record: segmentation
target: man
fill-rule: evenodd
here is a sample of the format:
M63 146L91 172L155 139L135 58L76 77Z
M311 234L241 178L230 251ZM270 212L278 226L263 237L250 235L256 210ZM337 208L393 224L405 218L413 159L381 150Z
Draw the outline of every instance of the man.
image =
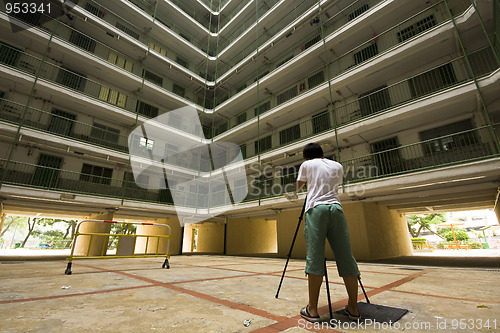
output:
M304 231L307 248L306 267L305 271L308 277L309 304L300 311L301 316L308 321L315 322L321 321L317 310L319 294L324 275L325 245L325 238L327 238L334 254L339 275L343 278L349 299L348 304L343 311L352 320L360 319L359 311L357 303L358 285L357 278L360 273L351 251L348 228L338 196L338 185L342 183L343 169L340 163L325 158L321 146L316 143L308 143L303 150L305 160L300 167L297 180L297 192L307 185L307 196L305 210L306 214Z

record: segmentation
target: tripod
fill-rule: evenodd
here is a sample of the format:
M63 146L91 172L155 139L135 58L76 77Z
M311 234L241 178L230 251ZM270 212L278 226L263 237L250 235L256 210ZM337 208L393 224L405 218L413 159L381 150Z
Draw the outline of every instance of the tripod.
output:
M279 298L279 294L285 274L292 252L293 248L300 226L302 220L305 212L305 208L307 197L306 197L300 214L297 226L292 242L287 258L283 272L281 278L277 292L275 298ZM333 316L331 304L329 285L328 279L327 268L327 261L325 256L324 264L325 276L326 287L327 291L327 297L328 301L330 318L334 317ZM370 303L364 288L361 282L360 275L357 276L357 277L362 290L368 304Z

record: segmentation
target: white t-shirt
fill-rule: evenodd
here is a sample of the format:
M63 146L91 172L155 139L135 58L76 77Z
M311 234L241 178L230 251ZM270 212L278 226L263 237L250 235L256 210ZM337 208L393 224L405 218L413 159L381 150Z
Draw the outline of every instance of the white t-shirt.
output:
M314 159L305 161L300 166L297 180L305 182L308 190L305 211L307 212L309 209L321 204L329 204L340 203L338 196L338 185L342 183L343 175L343 168L340 163L324 158L316 158Z

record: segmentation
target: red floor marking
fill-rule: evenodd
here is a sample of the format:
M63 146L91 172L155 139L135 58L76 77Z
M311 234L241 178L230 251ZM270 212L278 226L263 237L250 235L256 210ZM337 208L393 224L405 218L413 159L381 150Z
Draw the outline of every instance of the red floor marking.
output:
M6 300L0 301L0 304L4 304L15 303L35 301L44 300L48 300L61 298L90 295L105 293L121 291L135 289L146 288L156 286L154 285L146 285L142 286L138 286L119 288L114 289L104 290L89 292L77 293L61 295L57 295L41 297L30 298L10 300Z

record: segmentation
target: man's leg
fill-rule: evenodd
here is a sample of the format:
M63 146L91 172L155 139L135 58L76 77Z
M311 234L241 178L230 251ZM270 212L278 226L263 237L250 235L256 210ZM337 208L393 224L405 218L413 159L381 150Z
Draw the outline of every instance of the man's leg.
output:
M350 276L348 277L343 277L344 282L348 295L349 299L348 304L348 310L353 316L357 316L359 315L359 311L357 302L358 290L358 283L357 276Z
M317 306L318 308L318 302L321 285L322 285L323 277L322 275L308 274L308 283L309 299L308 308L310 315L314 317L319 316Z

